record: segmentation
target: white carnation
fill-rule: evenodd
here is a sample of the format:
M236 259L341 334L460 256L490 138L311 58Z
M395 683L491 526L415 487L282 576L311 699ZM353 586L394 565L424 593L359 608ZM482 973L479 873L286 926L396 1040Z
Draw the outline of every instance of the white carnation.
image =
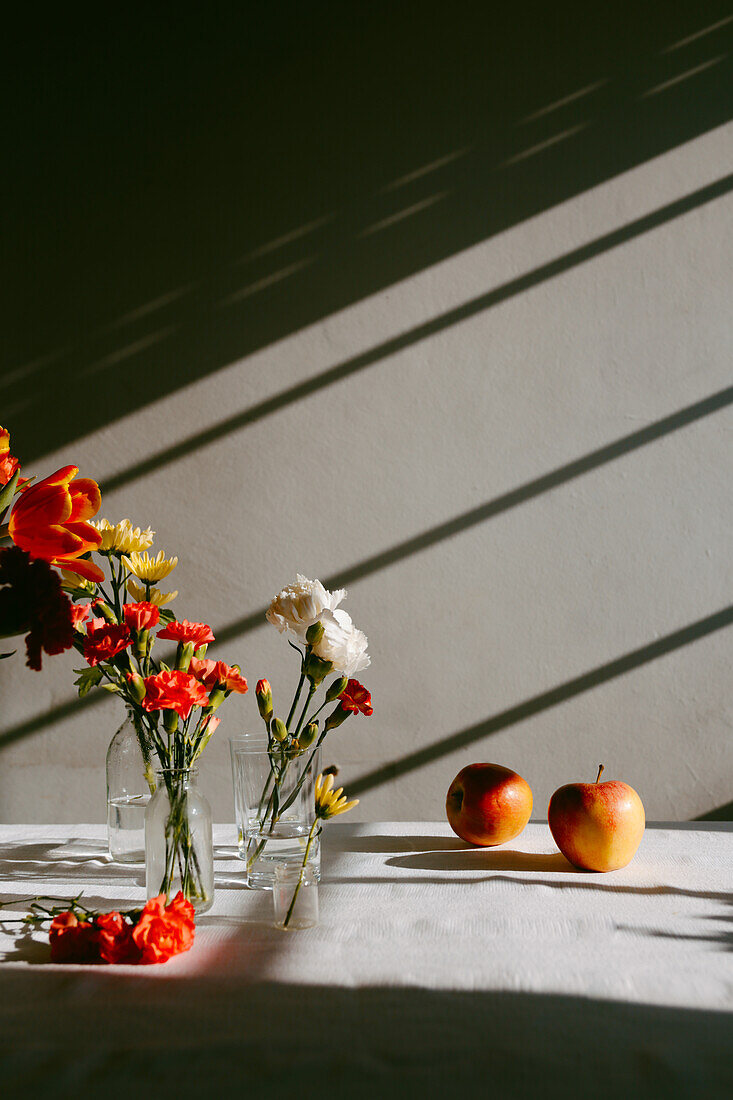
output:
M346 590L328 591L319 580L310 580L298 573L296 583L283 589L272 601L265 616L281 633L288 629L304 643L307 628L320 619L324 611L333 612L346 596Z
M355 627L348 613L340 609L335 610L324 610L318 617L324 628L323 635L320 641L314 648L313 652L322 659L333 663L334 670L350 678L370 665L370 658L367 653L368 640L365 634Z

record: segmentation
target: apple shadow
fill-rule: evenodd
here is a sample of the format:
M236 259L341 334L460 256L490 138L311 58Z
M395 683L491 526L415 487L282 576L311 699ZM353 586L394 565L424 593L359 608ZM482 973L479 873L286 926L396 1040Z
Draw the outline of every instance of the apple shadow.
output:
M550 853L534 853L508 849L464 848L462 850L425 852L396 857L386 860L386 864L390 866L435 871L499 871L580 873L560 852Z

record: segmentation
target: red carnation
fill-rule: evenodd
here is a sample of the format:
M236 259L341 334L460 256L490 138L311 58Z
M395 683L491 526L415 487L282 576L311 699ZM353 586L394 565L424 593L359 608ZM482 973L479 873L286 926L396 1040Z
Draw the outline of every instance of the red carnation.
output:
M132 638L129 628L124 624L117 625L109 623L103 618L93 618L90 622L84 644L84 657L90 665L94 666L101 661L109 661L120 652L132 643Z
M62 589L59 575L44 560L32 560L27 552L13 546L0 550L0 637L28 632L26 637L27 665L34 670L42 670L42 650L53 656L73 646L72 604Z
M56 963L75 962L93 962L99 959L97 930L91 922L79 921L74 912L68 911L55 916L52 921L49 932L51 951L51 961Z
M209 699L205 686L198 681L195 676L183 671L164 671L144 679L146 694L141 705L147 711L166 709L175 710L183 721L188 718L194 706L207 706Z
M214 636L211 628L207 624L190 622L186 620L174 621L157 634L158 638L184 643L192 642L196 648L214 641Z
M195 928L193 907L180 892L166 907L164 893L149 900L132 932L134 942L141 953L139 960L142 964L164 962L169 958L190 949L194 941Z
M344 710L356 713L360 712L367 716L371 716L373 711L370 692L359 682L355 679L349 679L346 688L339 698L339 703Z
M98 953L102 961L109 963L137 963L140 959L140 951L133 938L134 926L126 921L124 917L118 912L113 911L96 917L95 923L97 930Z
M125 623L130 630L136 634L157 626L160 612L159 607L149 602L142 601L132 604L128 603L123 606L123 615Z

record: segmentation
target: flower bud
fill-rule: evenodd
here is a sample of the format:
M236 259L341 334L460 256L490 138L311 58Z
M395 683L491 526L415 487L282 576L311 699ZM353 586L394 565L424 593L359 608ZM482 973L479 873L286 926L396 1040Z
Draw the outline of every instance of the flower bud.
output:
M219 686L211 691L209 695L209 701L205 709L207 709L210 713L217 709L226 697L226 693L224 689Z
M306 658L304 668L305 675L314 686L318 686L333 670L333 664L318 657L311 651Z
M203 735L196 751L196 760L208 743L211 737L220 723L220 719L212 715L207 718L203 726Z
M269 722L273 714L273 701L271 687L268 680L262 679L257 682L255 691L256 695L257 704L260 715L265 722Z
M317 722L310 722L299 735L299 739L300 747L304 749L308 748L315 740L319 732Z
M349 717L350 711L346 710L339 704L335 710L329 715L325 723L324 732L328 731L339 726Z
M340 697L343 693L348 685L348 678L345 676L341 676L340 678L332 682L327 691L326 696L326 701L329 702Z
M324 629L323 625L319 620L309 626L306 632L306 641L308 645L313 647L317 646L323 637Z
M145 698L146 692L145 684L143 678L136 672L134 671L129 673L126 677L130 693L136 702L140 702Z
M285 741L288 735L288 731L284 722L278 718L274 718L271 725L271 732L273 737L279 742Z
M117 619L111 608L100 598L93 600L91 605L94 611L94 614L103 617L108 623L117 624Z
M194 654L194 646L192 642L179 642L177 647L176 662L175 669L181 671L187 671L190 665L191 659Z
M149 630L145 629L137 634L133 649L136 657L140 662L146 657L148 648L149 636Z
M165 709L163 712L163 724L166 731L170 733L174 733L178 727L178 716L177 712L171 709Z

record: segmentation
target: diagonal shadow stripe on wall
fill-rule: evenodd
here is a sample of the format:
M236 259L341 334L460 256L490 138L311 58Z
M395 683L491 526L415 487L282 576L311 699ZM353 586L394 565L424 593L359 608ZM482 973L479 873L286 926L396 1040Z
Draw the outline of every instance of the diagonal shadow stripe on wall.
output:
M560 486L569 481L623 456L733 404L733 385L690 405L517 487L467 512L435 526L324 579L327 588L334 589L352 584L394 564ZM225 627L217 633L217 640L226 641L249 632L263 623L266 607Z
M210 427L156 453L112 475L101 486L103 493L112 492L179 459L189 456L191 452L262 419L333 384L352 376L382 360L541 284L672 220L733 191L733 172L725 177L595 239L492 290L383 342Z
M733 623L733 604L715 613L563 683L439 741L391 762L359 777L348 783L349 795L357 796L434 762L456 751L545 711L722 629Z

